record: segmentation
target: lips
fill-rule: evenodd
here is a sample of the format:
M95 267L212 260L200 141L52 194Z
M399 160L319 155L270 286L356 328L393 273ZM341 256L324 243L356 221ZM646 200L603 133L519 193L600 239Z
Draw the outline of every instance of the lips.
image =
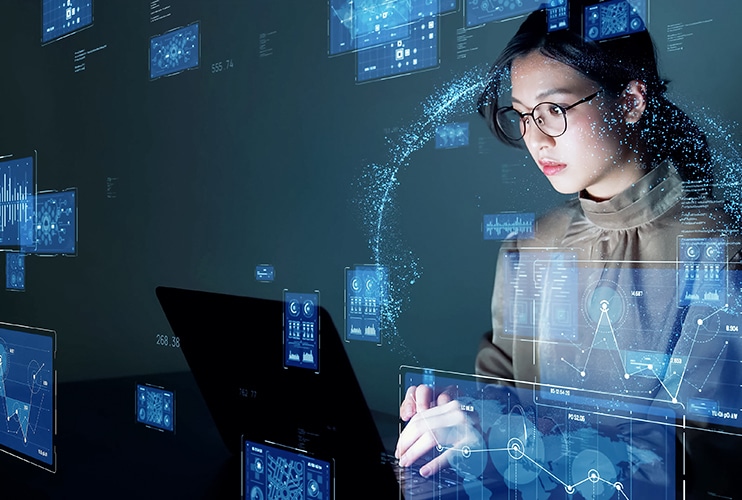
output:
M547 176L552 176L557 174L566 168L568 166L564 163L546 159L542 159L537 162L540 166L543 173Z

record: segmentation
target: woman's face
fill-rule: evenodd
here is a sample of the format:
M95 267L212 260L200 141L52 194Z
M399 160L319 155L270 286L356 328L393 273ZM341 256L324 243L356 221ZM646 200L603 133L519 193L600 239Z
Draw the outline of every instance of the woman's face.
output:
M563 135L556 137L547 136L535 125L529 116L523 141L535 162L557 191L561 193L575 193L585 190L591 198L598 200L608 199L621 192L642 176L645 172L635 149L628 146L629 128L625 120L632 120L629 109L637 103L630 93L618 100L608 98L602 93L590 101L578 105L566 111L567 127ZM529 113L537 104L546 101L566 107L598 91L600 86L574 69L536 51L513 60L511 70L513 107L521 113Z

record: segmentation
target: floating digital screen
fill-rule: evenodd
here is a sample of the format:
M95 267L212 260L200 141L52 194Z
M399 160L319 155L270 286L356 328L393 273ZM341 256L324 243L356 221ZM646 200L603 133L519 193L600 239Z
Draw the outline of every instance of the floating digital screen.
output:
M77 31L92 25L93 21L93 0L42 0L42 44L51 42L72 34Z
M284 367L298 367L319 372L319 293L295 293L284 291Z
M468 146L469 144L469 122L462 122L460 123L450 123L438 126L436 129L435 144L435 149L453 149Z
M77 250L77 192L75 188L70 190L38 193L35 200L34 233L33 243L21 248L26 254L46 255L75 255Z
M0 160L0 203L0 249L12 249L16 250L27 247L33 243L33 227L36 183L35 185L36 167L35 156L24 156L22 157Z
M603 40L646 30L647 7L646 0L614 0L585 7L584 18L584 37L589 40Z
M388 291L388 272L385 266L357 266L352 269L346 269L346 341L357 340L381 344L381 329L382 317Z
M354 50L376 46L394 40L407 38L410 34L410 23L412 16L410 0L363 0L359 1L345 0L329 0L329 23L330 56Z
M726 240L722 238L680 238L679 243L678 259L680 268L677 274L678 282L678 306L685 306L696 303L701 303L713 306L720 307L727 303L727 274L724 270L726 266Z
M503 253L506 288L502 311L503 337L522 343L537 352L533 367L542 384L601 392L617 397L634 397L646 406L670 408L689 425L742 434L742 413L739 403L742 392L738 381L742 379L742 286L742 269L739 264L726 264L712 280L722 288L709 299L724 294L726 301L702 300L710 285L685 269L683 262L613 262L580 260L553 252L508 250ZM698 239L699 248L709 248L723 243ZM682 300L689 292L702 298L686 302ZM562 396L574 402L575 394Z
M8 252L6 255L6 290L19 291L25 290L25 254Z
M242 485L242 494L244 499L301 499L334 500L334 482L333 461L324 460L311 456L304 451L286 447L273 443L258 443L243 438L242 452L243 456Z
M55 423L56 397L55 390L56 384L55 360L56 356L55 335L53 331L0 323L0 449L8 453L52 471L56 470L56 456L54 439L56 432Z
M670 500L680 497L682 485L674 412L667 410L656 410L650 421L641 412L605 411L605 407L576 404L554 405L541 399L545 388L532 384L524 384L516 389L506 381L403 366L400 375L402 396L411 385L427 384L435 396L443 392L458 403L462 417L458 426L453 425L444 433L437 434L429 452L413 465L402 470L400 483L404 485L404 498L514 498L547 499L554 498L607 499L648 498ZM444 453L447 459L441 470L426 479L419 474L420 466Z
M553 15L554 22L558 26L567 20L568 15L567 10L568 0L466 0L466 26L470 27L491 22L504 20L525 15L540 9L554 9L549 13L550 23ZM558 27L554 29L562 29Z
M356 51L357 69L356 81L360 82L397 76L420 70L433 68L439 64L438 49L438 1L431 2L424 0L411 0L409 11L411 12L408 27L408 35L403 38L399 37L376 46Z
M255 269L255 277L256 281L266 283L274 281L275 277L275 271L274 266L270 265L257 265Z
M165 76L170 76L184 71L198 68L200 56L200 42L199 23L195 22L187 26L172 30L160 35L151 38L149 56L150 79L153 80Z
M517 237L521 239L533 239L535 232L535 213L500 213L498 214L485 214L483 218L483 235L485 240L502 240Z
M136 406L136 415L137 421L149 427L165 431L175 432L175 396L174 392L166 390L163 388L145 384L137 384L135 396Z

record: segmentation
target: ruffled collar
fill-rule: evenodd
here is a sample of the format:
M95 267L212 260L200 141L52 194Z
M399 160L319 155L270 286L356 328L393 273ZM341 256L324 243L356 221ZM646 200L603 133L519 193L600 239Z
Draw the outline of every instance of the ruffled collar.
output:
M586 197L586 193L580 193L579 201L586 218L595 225L608 229L628 229L652 221L664 213L677 203L684 194L682 182L674 166L670 162L665 162L650 171L624 191L606 201L596 202Z

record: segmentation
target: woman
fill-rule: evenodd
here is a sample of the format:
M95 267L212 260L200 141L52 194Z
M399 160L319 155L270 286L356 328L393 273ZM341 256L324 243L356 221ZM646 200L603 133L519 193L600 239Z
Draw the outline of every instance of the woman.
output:
M546 11L538 11L526 19L493 66L477 108L497 138L511 146L525 148L556 191L578 196L538 220L535 239L506 241L498 261L492 305L493 333L483 340L476 361L476 373L504 378L519 383L541 383L598 390L652 398L672 405L685 395L684 377L693 375L691 366L671 366L667 360L699 356L698 343L691 340L683 321L696 305L690 299L658 298L660 289L684 290L687 298L711 282L681 275L682 253L693 245L715 245L722 251L708 266L739 259L739 245L725 239L732 228L728 217L713 204L702 212L691 210L709 197L711 157L704 135L690 118L665 97L666 83L659 77L652 40L646 31L598 43L584 39L575 29L547 33ZM435 403L429 387L409 387L399 412L402 420L409 421L398 442L397 452L401 465L411 465L435 443L446 428L465 425L457 405L442 394ZM449 459L444 453L420 469L425 477L448 465ZM541 267L537 277L528 276L529 285L517 280L538 262ZM629 302L635 293L638 297L651 287L655 296ZM569 3L577 18L585 9L581 2ZM563 278L559 289L551 286L550 272ZM710 366L697 366L695 371L713 373ZM581 19L573 18L570 26L582 26ZM527 315L515 309L526 302Z

